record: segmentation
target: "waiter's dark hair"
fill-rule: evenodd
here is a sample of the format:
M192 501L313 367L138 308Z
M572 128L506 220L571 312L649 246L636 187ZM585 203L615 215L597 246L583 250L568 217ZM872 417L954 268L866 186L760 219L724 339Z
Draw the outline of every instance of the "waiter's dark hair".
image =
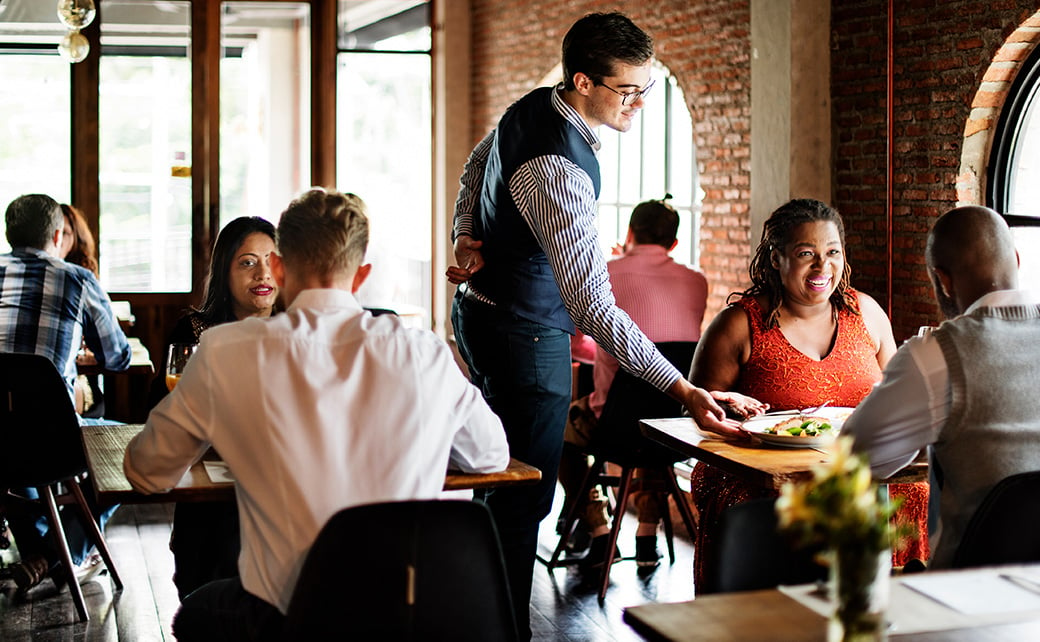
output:
M601 83L603 79L614 74L614 65L618 62L636 66L646 63L654 54L652 38L620 12L605 13L591 13L575 22L564 37L562 48L562 63L565 89L570 90L575 88L573 78L576 73L581 72L597 83Z

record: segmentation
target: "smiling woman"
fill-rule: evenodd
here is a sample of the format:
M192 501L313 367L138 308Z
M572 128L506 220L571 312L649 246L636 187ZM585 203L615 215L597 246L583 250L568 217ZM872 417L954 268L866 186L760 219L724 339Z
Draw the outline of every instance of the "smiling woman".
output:
M270 271L270 256L274 249L275 230L270 222L258 217L240 217L229 222L220 232L213 251L203 304L179 319L166 345L177 343L198 344L202 332L211 326L252 317L268 317L274 311L278 292ZM174 514L174 530L170 545L174 554L175 570L174 580L181 598L208 581L237 575L239 540L237 509L234 501L189 504L177 503ZM150 392L150 407L154 407L167 393L164 374L167 366L162 363Z
M751 396L777 410L797 409L829 403L844 407L855 407L871 390L895 349L891 325L876 300L850 287L851 270L844 258L845 227L837 211L818 200L796 199L775 210L766 222L762 238L748 270L753 286L739 294L739 300L722 311L703 333L691 371L692 382L709 390L728 390ZM699 593L712 591L707 579L715 576L711 551L722 510L756 497L775 496L773 490L753 487L704 464L698 464L691 477L692 494L701 516L694 581ZM926 543L908 554L926 558ZM914 506L922 510L927 502L914 501Z

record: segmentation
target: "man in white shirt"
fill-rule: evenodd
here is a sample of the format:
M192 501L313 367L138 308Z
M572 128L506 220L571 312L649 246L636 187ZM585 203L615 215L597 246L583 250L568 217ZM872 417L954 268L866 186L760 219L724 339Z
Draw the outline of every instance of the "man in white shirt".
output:
M446 344L429 331L406 329L394 315L373 316L363 310L353 295L372 268L362 263L368 240L368 222L360 198L314 188L292 202L281 217L277 230L277 253L271 255L271 270L289 309L269 319L253 318L212 328L204 334L176 389L151 412L145 429L128 445L123 470L136 490L147 493L167 492L210 445L221 454L235 479L241 529L240 577L209 583L187 597L173 622L177 639L277 639L303 560L322 526L336 511L353 505L440 496L448 463L466 472L503 471L510 458L502 424L458 368Z
M855 436L854 448L869 455L873 472L877 478L885 478L910 463L921 449L931 446L932 492L940 491L938 532L930 532L933 545L932 568L949 567L969 520L990 489L1001 480L1016 473L1040 469L1040 397L1034 388L1040 376L1040 298L1018 287L1018 258L1009 228L1001 216L989 208L970 206L953 209L939 218L928 236L927 263L936 298L947 322L906 342L887 365L882 381L847 421L842 431Z

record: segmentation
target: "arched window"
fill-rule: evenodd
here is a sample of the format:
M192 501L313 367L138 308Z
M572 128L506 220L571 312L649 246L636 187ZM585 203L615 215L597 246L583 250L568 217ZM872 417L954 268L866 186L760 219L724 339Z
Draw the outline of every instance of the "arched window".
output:
M1036 99L1040 86L1040 48L1036 48L1024 62L1009 90L995 133L988 171L987 188L987 204L1003 214L1011 227L1021 259L1020 275L1022 287L1040 288L1040 102Z
M641 114L630 131L622 133L602 126L598 131L602 146L597 156L600 164L602 186L599 201L599 238L605 254L610 255L613 245L624 242L631 210L640 202L672 195L671 204L680 214L678 244L671 256L676 260L696 267L699 262L699 226L703 192L700 188L695 157L692 120L683 94L676 79L664 65L654 60L652 73L655 85L647 97ZM559 65L543 79L541 85L553 85L560 80L562 69Z

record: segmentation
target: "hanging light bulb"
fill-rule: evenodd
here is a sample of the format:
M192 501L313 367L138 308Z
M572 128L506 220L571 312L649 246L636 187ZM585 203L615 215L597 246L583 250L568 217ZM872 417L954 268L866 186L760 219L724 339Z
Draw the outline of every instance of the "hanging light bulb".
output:
M57 48L61 57L71 63L77 63L83 61L89 55L90 47L88 39L77 30L73 29L66 33Z
M57 7L57 15L59 19L65 26L71 30L79 30L85 28L93 21L96 12L93 0L58 0Z

